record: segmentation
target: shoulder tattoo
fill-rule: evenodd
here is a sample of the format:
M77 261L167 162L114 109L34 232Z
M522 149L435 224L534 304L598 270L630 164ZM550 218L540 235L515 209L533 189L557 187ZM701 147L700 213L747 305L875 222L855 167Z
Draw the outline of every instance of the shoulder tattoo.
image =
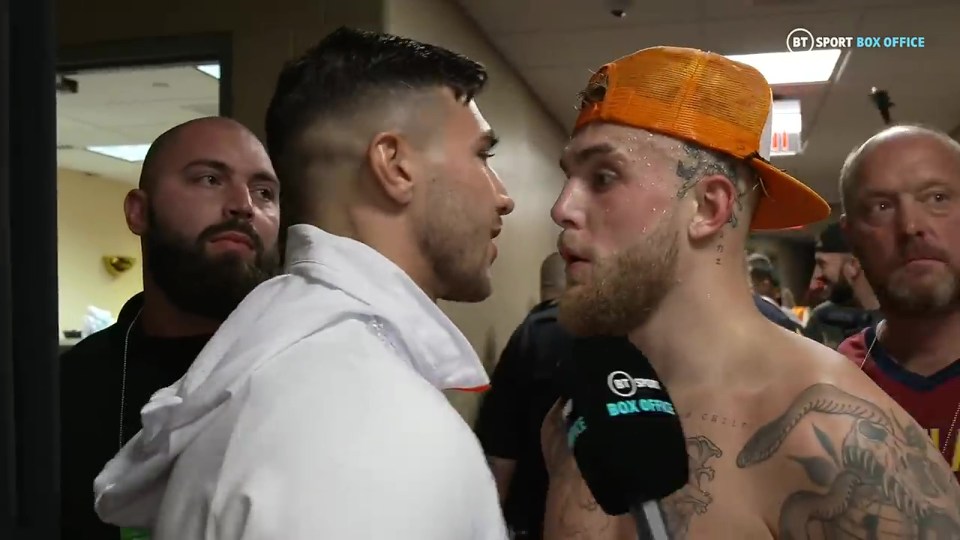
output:
M780 416L760 428L748 441L737 457L737 467L746 468L763 463L780 452L786 437L796 430L812 430L820 451L811 451L809 455L785 455L803 469L813 488L790 492L781 507L778 527L780 538L801 540L811 538L811 529L822 530L823 537L868 539L889 538L932 539L937 538L960 538L960 487L945 461L921 428L910 418L850 394L830 384L816 384L801 392ZM837 437L817 428L815 415L831 415L849 420L849 427ZM813 418L801 428L808 416Z

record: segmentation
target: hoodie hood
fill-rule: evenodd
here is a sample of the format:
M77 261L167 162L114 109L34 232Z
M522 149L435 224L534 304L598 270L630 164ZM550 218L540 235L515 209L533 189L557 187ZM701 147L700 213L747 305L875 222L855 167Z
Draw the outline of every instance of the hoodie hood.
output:
M473 347L443 312L399 267L365 244L327 233L310 225L294 225L288 231L287 274L266 281L249 294L214 335L180 381L155 393L141 412L143 429L111 460L95 480L96 512L105 522L126 527L152 527L174 463L191 441L220 413L254 371L289 346L346 319L363 320L425 379L438 389L484 390L490 381Z

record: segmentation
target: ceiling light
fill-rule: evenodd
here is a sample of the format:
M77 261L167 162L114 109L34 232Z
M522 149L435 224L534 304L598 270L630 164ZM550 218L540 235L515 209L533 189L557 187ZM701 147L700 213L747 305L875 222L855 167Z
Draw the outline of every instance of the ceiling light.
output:
M194 67L198 70L214 78L219 80L221 72L219 64L210 64L206 65L199 65Z
M833 73L842 53L841 49L824 49L801 52L778 52L727 56L732 60L752 66L762 73L770 85L800 84L809 83L820 83L828 81Z
M781 156L794 155L800 153L802 146L801 134L802 130L802 122L801 105L799 100L778 100L773 102L773 113L771 129L771 156Z
M140 144L138 145L124 145L102 146L92 146L85 148L91 152L130 162L138 162L143 161L150 147L150 144Z

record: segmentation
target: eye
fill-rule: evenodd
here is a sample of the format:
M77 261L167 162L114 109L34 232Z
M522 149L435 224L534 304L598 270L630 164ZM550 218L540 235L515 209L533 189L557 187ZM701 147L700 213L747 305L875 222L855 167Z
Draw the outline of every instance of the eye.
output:
M495 156L495 152L494 154L491 150L484 150L480 152L479 151L478 155L481 159L485 161Z
M273 189L267 188L256 188L252 191L263 200L268 202L272 202L276 200L276 195Z
M947 202L950 198L948 194L943 192L936 192L930 197L932 201L938 203Z
M616 173L608 169L599 169L593 176L593 186L600 188L607 187L611 184L616 181L617 177Z
M210 174L205 174L198 177L197 181L202 184L209 185L218 185L221 183L219 178L214 175Z
M873 213L874 213L890 209L890 204L884 201L876 201L868 204L868 210Z

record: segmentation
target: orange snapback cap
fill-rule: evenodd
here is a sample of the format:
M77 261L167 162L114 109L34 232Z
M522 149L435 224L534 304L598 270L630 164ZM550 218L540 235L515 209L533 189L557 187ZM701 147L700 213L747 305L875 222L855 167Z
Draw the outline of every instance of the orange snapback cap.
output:
M751 230L787 229L817 222L829 217L830 205L809 187L769 162L771 142L772 92L763 75L754 68L716 54L688 48L655 47L641 50L605 65L595 73L581 95L582 103L575 129L596 121L616 123L647 130L683 140L742 159L755 169L765 190L751 223Z

